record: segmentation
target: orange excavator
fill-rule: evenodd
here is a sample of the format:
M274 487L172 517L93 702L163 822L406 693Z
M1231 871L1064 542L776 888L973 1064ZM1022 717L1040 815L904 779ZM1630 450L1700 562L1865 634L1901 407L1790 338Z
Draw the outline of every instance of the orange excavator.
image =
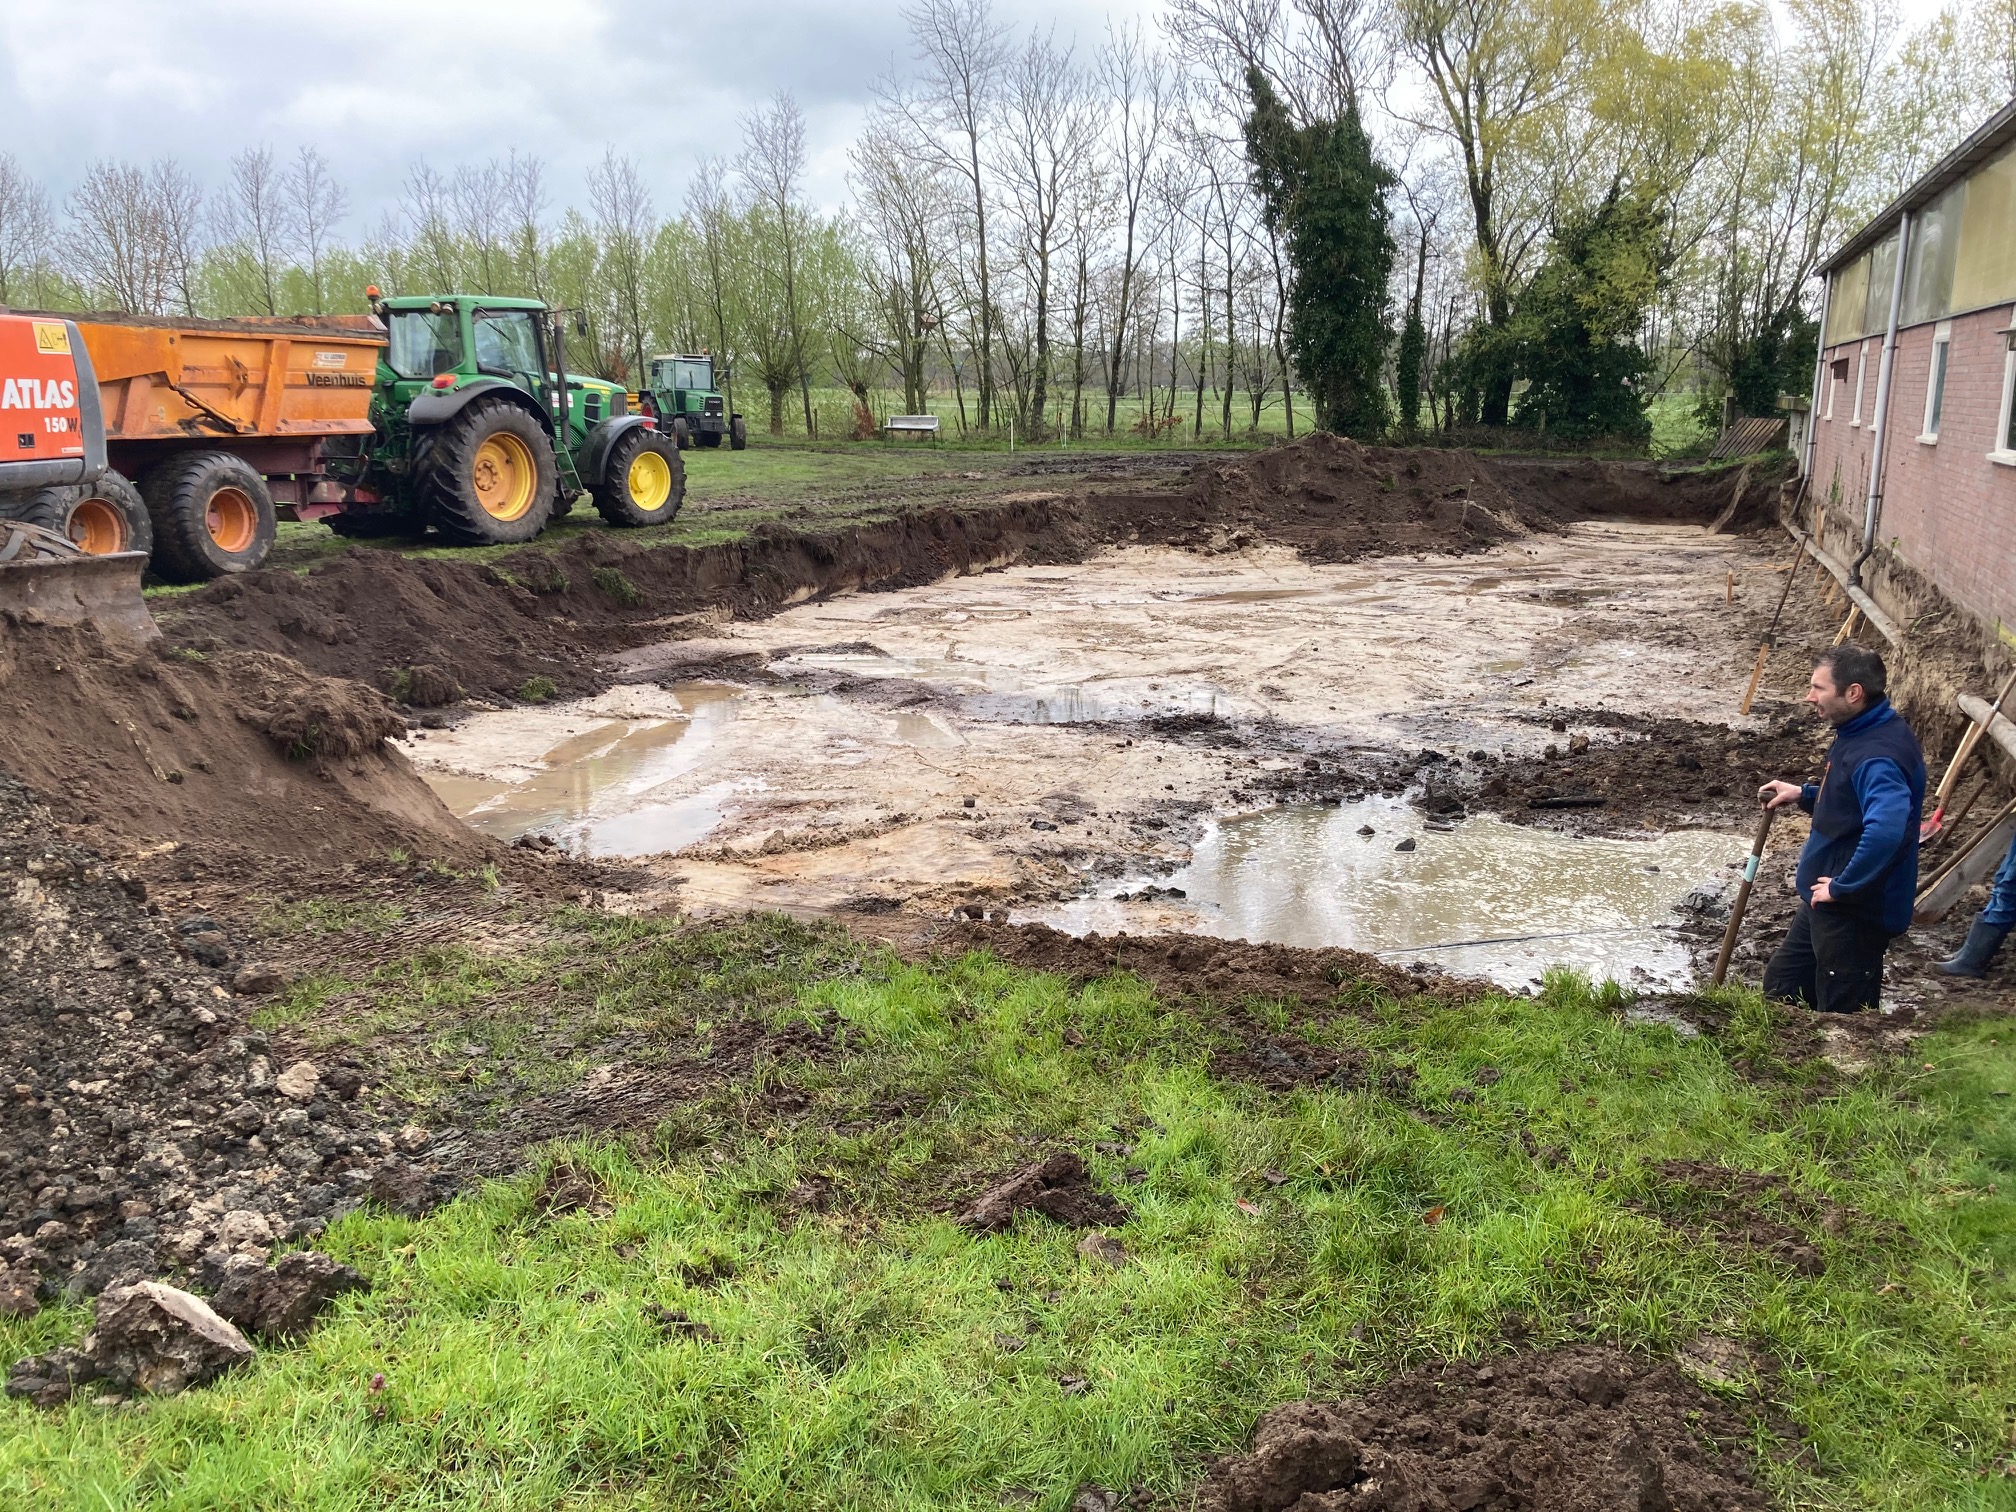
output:
M58 623L90 622L131 639L149 639L155 632L139 589L148 558L144 544L134 548L148 517L133 490L109 470L99 390L89 355L74 321L0 313L0 611Z

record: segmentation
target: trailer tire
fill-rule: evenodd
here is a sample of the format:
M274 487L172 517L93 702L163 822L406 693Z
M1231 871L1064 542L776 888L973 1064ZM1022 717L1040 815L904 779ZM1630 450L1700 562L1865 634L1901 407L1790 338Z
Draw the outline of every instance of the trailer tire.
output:
M730 448L737 451L745 450L747 446L747 432L746 423L742 416L737 415L732 418L730 432Z
M519 404L500 398L476 400L418 440L414 462L419 495L433 526L452 542L464 545L520 544L535 539L549 522L558 490L557 467L551 440L538 419Z
M138 491L119 472L107 471L92 485L55 485L32 492L16 509L0 511L27 522L54 530L76 543L85 555L102 555L123 552L152 553L153 531L147 508Z
M261 474L242 458L219 450L179 454L150 469L140 486L154 528L153 570L172 582L200 582L255 569L263 563L276 537L277 517L271 495Z
M615 439L604 470L604 480L592 490L597 512L612 526L631 528L667 524L676 516L682 504L685 483L683 458L670 436L638 427Z

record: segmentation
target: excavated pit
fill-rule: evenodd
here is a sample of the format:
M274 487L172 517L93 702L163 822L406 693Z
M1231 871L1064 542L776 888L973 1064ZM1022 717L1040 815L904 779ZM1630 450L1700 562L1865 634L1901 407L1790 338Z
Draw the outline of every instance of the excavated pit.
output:
M1524 986L1557 961L1641 985L1677 985L1691 974L1679 903L1718 893L1742 853L1743 774L1651 824L1620 803L1584 838L1493 818L1484 788L1494 772L1643 739L1631 726L1682 710L1732 711L1751 626L1729 607L1735 577L1751 598L1770 592L1773 564L1755 542L1673 522L1587 521L1466 554L1327 563L1266 543L1202 552L1129 545L1072 564L1010 567L889 592L844 594L695 639L646 644L615 659L616 686L585 700L477 714L447 729L416 731L404 749L453 810L494 839L543 838L583 856L640 860L656 882L633 905L1029 919L1080 932L1187 933L1376 951Z

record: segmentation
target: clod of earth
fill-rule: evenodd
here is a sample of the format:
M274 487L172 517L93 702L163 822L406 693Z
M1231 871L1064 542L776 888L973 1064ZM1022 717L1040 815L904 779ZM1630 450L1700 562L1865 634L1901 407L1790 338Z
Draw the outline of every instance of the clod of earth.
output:
M223 1282L211 1302L218 1315L249 1333L274 1338L292 1338L304 1334L335 1299L352 1291L368 1290L369 1282L356 1270L317 1250L286 1253L268 1267L249 1257L239 1256L226 1263Z
M1069 1227L1117 1226L1128 1221L1128 1210L1113 1197L1097 1190L1082 1159L1073 1152L1060 1151L1027 1165L985 1191L955 1220L970 1231L986 1233L1006 1230L1020 1211L1037 1212Z
M162 1397L205 1383L253 1358L255 1350L241 1332L197 1296L156 1281L106 1291L97 1300L96 1324L79 1349L66 1348L16 1362L9 1374L5 1392L49 1408L63 1403L79 1385L97 1381L119 1390L136 1389Z
M1597 1346L1571 1346L1557 1351L1430 1367L1397 1378L1361 1399L1335 1404L1296 1402L1272 1410L1257 1426L1252 1453L1220 1461L1197 1500L1202 1512L1360 1512L1491 1507L1553 1512L1760 1512L1771 1504L1753 1480L1746 1418L1665 1363Z

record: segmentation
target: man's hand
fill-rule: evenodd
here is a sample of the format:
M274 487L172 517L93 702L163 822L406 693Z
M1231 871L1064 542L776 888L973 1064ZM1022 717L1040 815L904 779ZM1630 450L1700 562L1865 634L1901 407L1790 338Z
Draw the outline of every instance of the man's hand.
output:
M1781 781L1772 781L1764 784L1758 791L1759 802L1767 809L1778 809L1797 804L1803 788L1798 784Z
M1835 901L1831 891L1831 877L1818 877L1810 888L1811 902L1815 906Z

